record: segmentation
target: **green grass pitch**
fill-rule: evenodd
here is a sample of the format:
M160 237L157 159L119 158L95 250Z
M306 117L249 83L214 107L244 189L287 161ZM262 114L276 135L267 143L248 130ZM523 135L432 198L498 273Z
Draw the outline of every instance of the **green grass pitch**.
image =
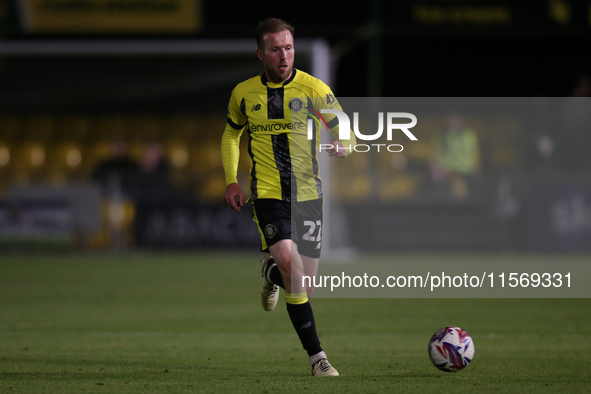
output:
M143 393L244 392L248 393L321 392L331 393L436 392L591 392L591 299L312 299L322 346L341 375L337 378L311 378L307 358L288 319L283 299L274 312L264 312L259 304L259 253L222 254L212 253L114 255L0 255L0 393ZM469 330L475 344L475 359L469 367L457 373L440 372L428 361L427 341L438 328L453 324ZM430 259L438 256L426 254L401 254L399 259ZM471 259L488 258L479 254L461 254L458 258ZM563 259L590 259L586 256L559 256ZM520 259L519 255L508 255L506 259Z

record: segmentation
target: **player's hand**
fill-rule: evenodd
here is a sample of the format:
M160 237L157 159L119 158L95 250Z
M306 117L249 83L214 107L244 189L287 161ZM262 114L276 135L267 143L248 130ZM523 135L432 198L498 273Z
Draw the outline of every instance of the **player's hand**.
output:
M346 150L345 149L343 145L339 140L336 140L332 143L333 147L326 150L328 153L330 157L343 158L347 156L348 151Z
M227 186L225 193L224 198L225 203L231 208L236 210L236 211L240 212L243 205L243 194L241 189L237 183L232 183Z

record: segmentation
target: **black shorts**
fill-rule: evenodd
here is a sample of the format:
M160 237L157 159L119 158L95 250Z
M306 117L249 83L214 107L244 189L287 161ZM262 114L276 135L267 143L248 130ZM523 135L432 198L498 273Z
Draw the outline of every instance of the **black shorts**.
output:
M269 253L269 246L283 239L291 239L297 244L300 255L319 259L321 252L323 205L323 200L319 199L308 201L291 203L275 199L258 199L253 202L253 219L257 225L261 238L261 251Z

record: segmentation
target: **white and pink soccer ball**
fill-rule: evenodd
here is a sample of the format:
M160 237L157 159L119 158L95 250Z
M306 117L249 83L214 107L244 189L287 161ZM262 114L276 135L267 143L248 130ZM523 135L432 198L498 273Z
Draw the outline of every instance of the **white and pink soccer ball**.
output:
M464 369L472 361L474 354L474 344L469 334L464 330L458 327L451 326L439 329L431 338L428 347L429 356L432 362L438 369L448 372L454 372Z

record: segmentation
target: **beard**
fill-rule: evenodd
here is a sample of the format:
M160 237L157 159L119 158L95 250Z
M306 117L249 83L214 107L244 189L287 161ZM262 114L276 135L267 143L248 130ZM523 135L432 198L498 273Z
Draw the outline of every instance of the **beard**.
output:
M277 68L270 69L266 70L267 75L270 81L274 83L279 83L283 82L290 76L293 71L293 66L288 66L285 70L281 70Z

